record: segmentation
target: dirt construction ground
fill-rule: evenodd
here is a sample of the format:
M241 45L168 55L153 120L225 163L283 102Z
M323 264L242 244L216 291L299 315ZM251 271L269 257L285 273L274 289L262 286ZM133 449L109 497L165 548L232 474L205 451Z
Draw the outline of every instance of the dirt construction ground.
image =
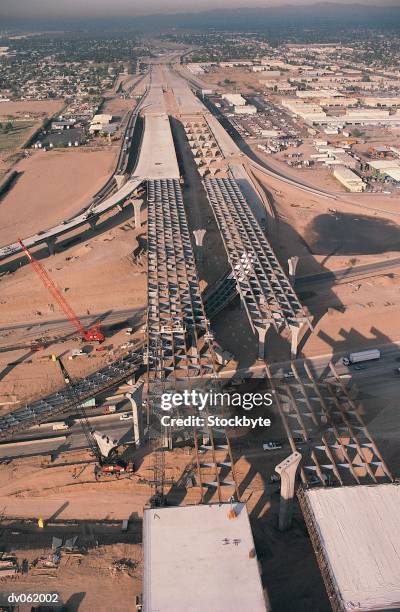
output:
M269 237L283 265L287 268L287 259L296 254L299 258L296 276L298 280L296 287L301 300L313 316L314 332L307 337L300 350L306 357L329 354L333 351L349 351L376 343L380 339L383 344L400 339L400 322L396 314L400 305L400 294L398 280L400 276L400 218L393 199L386 200L385 207L380 213L375 208L381 204L369 194L352 195L344 194L337 200L329 200L287 185L278 180L255 171L255 175L272 197L275 220L269 221ZM279 361L283 358L278 345L270 344L270 361ZM344 277L339 281L329 277L329 273L340 271L349 272L349 278ZM328 274L323 281L312 280L312 275ZM302 277L307 277L311 278L306 284ZM371 265L371 269L363 269L364 265Z
M22 118L29 114L29 117L40 117L51 116L62 109L63 105L63 100L54 100L32 101L27 100L25 101L18 101L2 102L0 105L0 118Z
M0 466L0 506L3 515L0 548L16 556L21 564L26 558L29 563L29 571L13 579L0 579L0 590L4 592L59 592L71 611L90 612L94 610L133 610L134 596L141 592L142 567L142 526L143 508L152 493L148 480L152 478L153 456L144 449L136 452L136 475L118 480L111 479L95 482L91 464L83 463L89 458L86 452L62 453L52 463L47 456L13 460ZM261 447L261 438L250 446L246 439L239 436L233 443L236 476L242 500L247 502L259 559L263 570L263 580L272 601L283 612L290 612L294 596L300 611L312 610L327 612L329 608L313 554L300 514L296 508L294 525L288 537L279 533L276 527L279 504L278 485L268 482L277 462L285 456L285 449L272 456L266 456ZM169 505L200 503L200 489L197 485L187 490L178 484L186 467L194 464L194 448L185 447L166 453L165 481L177 484L164 486ZM62 539L78 536L77 546L83 548L72 554L63 552L58 567L41 568L44 562L52 561L51 546L53 535ZM274 418L271 434L279 438L284 436L281 422ZM121 521L130 517L129 530L121 533ZM210 504L218 501L216 490L207 500ZM39 516L45 521L44 530L38 527ZM301 567L295 567L299 556L302 560ZM283 593L282 581L285 577L286 586ZM285 557L285 566L280 562Z
M111 147L103 151L76 150L52 151L46 153L42 151L35 152L28 158L22 160L15 168L21 174L13 188L0 200L0 246L14 242L18 236L24 238L54 225L78 212L102 186L113 171L118 148Z
M134 259L133 252L137 246L137 235L130 217L130 206L124 211L105 220L94 233L89 231L85 241L44 260L43 265L86 326L100 320L106 334L105 351L97 352L94 347L86 347L89 352L85 357L70 362L71 375L82 376L101 367L107 361L118 357L117 347L128 340L124 330L131 326L137 334L129 340L142 340L141 329L144 314L146 289L145 263ZM70 350L85 347L78 338L75 330L42 284L30 265L25 265L13 273L0 278L0 318L2 322L0 334L0 401L10 401L16 393L19 400L46 394L58 387L62 382L60 377L54 375L54 364L48 359L51 354L67 354ZM37 353L30 350L30 344L33 340L44 337L48 339L48 348Z

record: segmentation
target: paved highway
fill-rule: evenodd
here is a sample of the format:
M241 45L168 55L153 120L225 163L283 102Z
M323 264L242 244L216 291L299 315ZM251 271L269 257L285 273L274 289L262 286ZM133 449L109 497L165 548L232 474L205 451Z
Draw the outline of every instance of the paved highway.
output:
M382 260L368 264L364 264L345 269L339 270L327 271L310 275L297 277L296 280L296 288L320 282L333 281L345 281L366 275L383 272L400 266L400 257L396 257L388 260Z
M342 376L350 375L363 393L371 393L378 397L392 396L397 398L400 388L400 376L395 373L395 369L400 368L400 340L383 344L375 343L369 347L358 348L359 351L365 348L379 348L381 352L381 358L375 361L367 362L361 365L361 370L357 365L347 366L342 365L342 357L347 356L348 352L329 353L312 357L306 359L300 358L293 361L299 373L304 373L304 361L306 361L316 378L321 379L332 376L329 363L333 363L338 374ZM228 378L232 377L241 378L265 378L266 372L265 367L262 363L258 363L253 366L236 370L226 370L221 373L221 377ZM291 376L291 361L285 361L270 364L271 373L279 379L294 380ZM284 376L289 373L288 378Z
M394 402L398 395L400 387L400 377L394 372L400 365L400 340L389 344L380 345L376 344L373 348L381 348L381 359L363 364L362 369L358 369L354 366L346 367L341 362L341 358L348 353L326 354L307 359L308 364L316 377L322 379L332 376L329 366L329 361L333 362L339 375L345 376L350 374L357 386L360 399L375 397L379 400L383 398L392 398ZM79 450L87 447L87 442L78 422L67 430L63 431L56 431L46 425L18 434L18 440L25 441L22 443L0 444L0 458L10 458L22 456L32 456L41 455L56 451ZM122 439L126 442L132 441L132 421L120 421L120 413L130 411L129 403L119 405L119 412L115 414L89 419L94 429L108 434L118 440ZM227 370L223 372L222 376L227 378L234 375L239 378L248 377L264 378L265 374L265 366L259 364L247 369ZM286 361L270 365L272 374L281 379L290 372L291 361ZM298 359L294 362L300 374L304 372L303 359ZM295 383L295 379L291 377L286 381ZM36 441L29 441L34 437L38 437Z
M62 452L74 450L81 450L88 447L86 438L78 421L67 430L53 430L52 426L43 425L21 433L17 436L16 441L10 443L4 442L0 444L0 458L5 459L9 459L17 457L42 455L57 451ZM120 410L116 414L99 417L89 420L94 430L102 432L119 441L122 440L126 443L132 441L132 420L120 420L120 416L124 410ZM127 412L130 408L129 404L125 402L124 406Z

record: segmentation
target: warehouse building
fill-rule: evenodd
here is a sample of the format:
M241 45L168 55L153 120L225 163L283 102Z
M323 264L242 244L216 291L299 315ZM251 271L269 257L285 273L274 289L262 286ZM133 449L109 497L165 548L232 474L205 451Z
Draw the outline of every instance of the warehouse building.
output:
M300 490L298 495L311 540L333 610L339 612L354 610L361 612L373 612L400 609L400 514L398 510L400 506L400 487L395 484L379 484Z
M242 106L246 104L246 100L239 94L222 94L222 99L226 101L229 105L234 106Z
M108 114L98 114L93 117L93 118L90 125L89 130L90 133L98 133L102 132L103 128L108 125L112 122L113 116Z
M291 112L296 115L300 117L307 123L311 125L315 123L320 123L328 120L327 114L325 113L319 105L308 103L310 104L304 103L296 99L290 99L286 100L282 99L280 104Z
M270 611L270 607L262 587L258 562L246 506L242 503L235 503L232 508L230 504L218 504L144 509L143 525L144 574L143 595L143 612L167 612L188 611L192 612L217 611L242 612L247 609L256 612Z
M389 110L376 109L362 108L357 109L347 109L345 117L346 122L349 119L353 121L355 120L360 121L364 121L365 119L374 121L377 120L387 119L389 116Z
M341 165L336 167L333 172L333 176L349 191L355 193L364 191L366 186L360 177L347 167Z

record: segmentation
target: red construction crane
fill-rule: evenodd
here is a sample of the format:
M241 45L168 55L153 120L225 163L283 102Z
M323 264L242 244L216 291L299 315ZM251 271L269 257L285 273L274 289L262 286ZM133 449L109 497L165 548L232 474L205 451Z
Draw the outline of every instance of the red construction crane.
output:
M86 328L82 325L77 316L65 299L61 294L59 290L42 265L35 259L28 249L23 243L21 239L18 239L18 241L34 269L52 296L57 302L69 320L75 327L81 336L86 341L104 342L105 337L98 325L93 326L90 328Z

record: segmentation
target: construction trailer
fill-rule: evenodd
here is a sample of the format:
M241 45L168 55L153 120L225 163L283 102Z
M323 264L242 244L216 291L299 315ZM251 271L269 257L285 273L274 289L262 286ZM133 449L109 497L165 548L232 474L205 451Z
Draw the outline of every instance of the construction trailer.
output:
M247 609L256 612L270 611L268 597L261 584L259 563L257 558L247 510L244 503L221 503L217 504L175 507L151 508L144 510L143 527L144 571L143 600L143 612L175 612L188 610L192 612L217 611L242 612Z
M400 486L393 484L360 485L330 488L300 489L298 495L311 540L324 581L328 596L334 612L346 612L353 609L359 612L374 612L400 609Z

